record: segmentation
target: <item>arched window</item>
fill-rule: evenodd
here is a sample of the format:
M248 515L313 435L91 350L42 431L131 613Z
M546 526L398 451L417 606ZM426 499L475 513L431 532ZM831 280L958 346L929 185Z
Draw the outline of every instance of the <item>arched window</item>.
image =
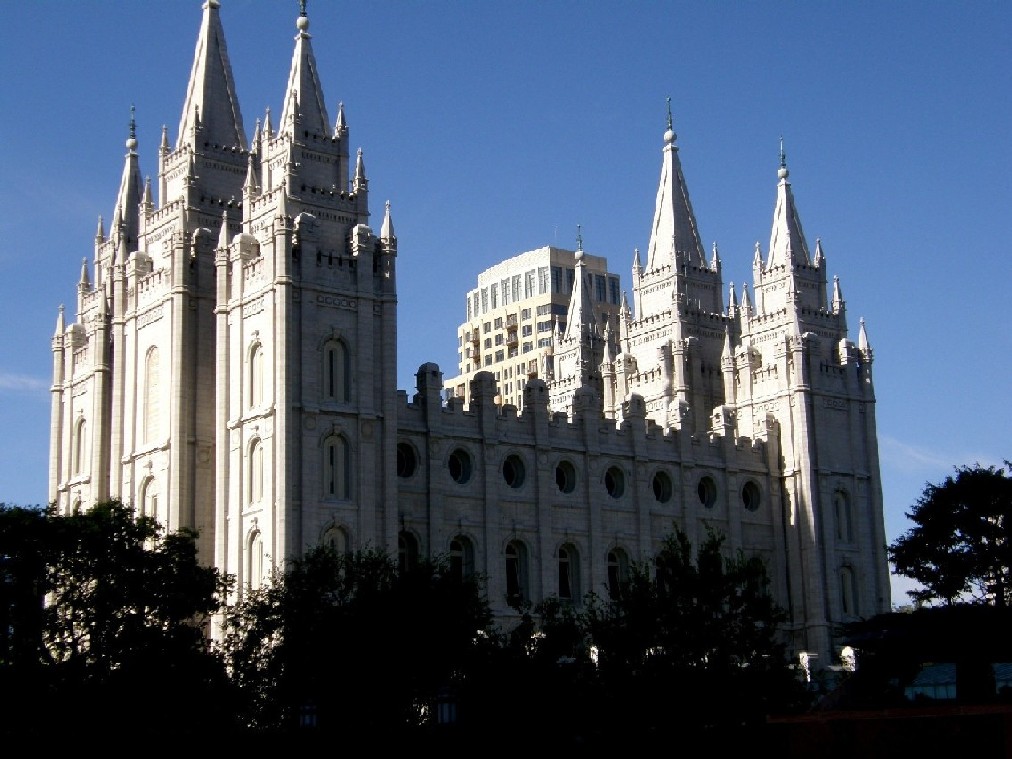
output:
M145 354L144 365L141 418L141 438L144 443L154 442L159 432L160 420L160 360L158 348L152 345Z
M451 576L462 582L474 576L474 550L473 545L467 537L458 535L450 541L449 552Z
M249 380L248 384L249 400L249 406L252 408L260 406L264 401L264 349L260 342L256 342L252 347L250 351L249 362Z
M249 494L249 502L251 505L258 504L262 501L264 480L263 445L261 440L257 438L251 442L249 449L248 476L249 486L248 490Z
M323 491L325 497L347 499L350 493L349 474L349 452L347 443L344 438L339 435L328 437L324 445L324 486Z
M323 354L323 395L326 400L342 402L350 400L350 371L348 349L342 340L330 340L324 345Z
M248 545L246 566L247 570L248 585L251 590L255 590L261 587L264 583L266 570L262 535L257 529L250 537Z
M858 616L858 598L855 578L853 570L849 566L845 566L841 568L839 575L841 594L841 606L843 615L849 617Z
M87 423L82 417L78 422L75 430L73 454L73 470L75 474L80 474L84 473L87 463Z
M414 570L418 566L419 554L419 549L418 542L414 535L407 531L401 531L398 537L398 563L399 571L402 573Z
M579 555L574 545L567 544L560 547L557 552L558 570L558 595L561 600L576 601L580 599L579 566Z
M852 519L849 496L846 492L840 490L835 492L834 497L834 506L836 530L836 537L839 542L844 543L850 543L852 540Z
M513 540L508 543L505 550L506 576L506 589L507 603L515 608L529 599L528 574L528 560L526 547L521 541Z
M342 527L331 526L324 534L322 542L324 546L333 550L336 555L344 555L348 553L348 549L349 543L347 534Z
M614 600L618 598L624 586L628 583L629 577L629 564L628 555L622 548L615 548L608 552L607 559L607 577L609 597Z
M140 515L152 518L162 526L167 527L158 511L158 496L156 483L153 477L149 476L143 480L141 487L139 500L140 506Z

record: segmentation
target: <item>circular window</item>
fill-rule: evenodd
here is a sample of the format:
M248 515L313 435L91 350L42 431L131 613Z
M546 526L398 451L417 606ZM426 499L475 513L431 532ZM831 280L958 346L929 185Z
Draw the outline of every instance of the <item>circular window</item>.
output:
M612 466L606 472L604 478L606 488L609 495L616 499L622 496L624 492L624 474L618 466Z
M576 473L573 464L566 460L561 460L556 467L556 483L561 493L572 493L575 488Z
M460 484L464 484L470 480L472 467L470 455L464 449L458 448L453 451L450 455L447 464L450 475L454 481Z
M502 467L502 472L505 482L512 488L519 488L523 484L525 472L523 461L518 455L510 454L504 461Z
M666 472L658 471L654 476L652 480L652 488L656 500L661 503L667 503L671 499L673 490L671 479Z
M750 481L743 486L741 493L742 501L745 509L749 511L757 511L760 505L761 495L758 487L754 482Z
M413 446L406 442L402 442L397 445L397 476L404 478L410 477L415 473L418 463L418 458Z
M717 495L716 486L712 478L708 477L703 477L699 482L697 489L698 496L701 504L707 508L711 508L715 505Z

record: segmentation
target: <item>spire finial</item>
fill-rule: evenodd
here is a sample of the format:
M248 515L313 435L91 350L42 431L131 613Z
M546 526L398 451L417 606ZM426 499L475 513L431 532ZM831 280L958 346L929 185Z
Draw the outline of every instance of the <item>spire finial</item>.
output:
M306 4L306 0L299 0L300 10L300 17L306 17L307 15Z
M128 150L133 151L137 146L135 112L135 106L131 103L130 111L129 134L125 144Z
M778 177L781 179L786 179L789 174L786 162L786 154L784 150L784 142L782 134L780 140L780 149L779 154L780 162L778 172Z
M578 224L577 227L577 250L583 251L582 230L582 225Z
M672 144L676 138L676 135L673 129L673 121L671 109L671 100L670 96L666 98L667 106L667 128L664 135L664 140L666 144Z

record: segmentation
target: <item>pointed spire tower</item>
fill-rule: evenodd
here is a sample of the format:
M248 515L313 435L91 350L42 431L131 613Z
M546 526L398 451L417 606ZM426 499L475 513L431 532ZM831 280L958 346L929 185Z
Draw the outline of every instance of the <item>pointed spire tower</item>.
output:
M177 137L176 150L189 141L192 148L204 142L222 147L246 149L247 145L224 34L219 15L219 0L204 0L203 15ZM197 129L201 130L201 141L193 138Z
M125 143L127 151L113 218L118 215L118 221L110 231L113 235L120 234L124 236L128 250L136 249L140 227L139 216L141 203L143 199L143 185L138 160L135 113L132 105L129 127L129 135Z
M296 23L298 33L295 38L296 43L280 122L282 131L287 129L297 121L300 129L306 130L313 135L323 136L330 134L329 121L318 75L316 62L311 45L311 36L308 31L310 25L304 0L300 4L300 14Z
M759 264L759 249L757 244L754 268L756 299L763 313L773 313L783 308L792 307L812 311L825 310L827 306L826 280L821 252L821 242L817 250L818 256L815 262L811 258L793 195L782 137L779 156L777 195L774 211L768 255L765 263Z
M597 328L597 316L593 301L583 246L582 229L578 224L573 287L569 302L564 331L557 321L553 339L554 375L549 387L551 405L554 409L567 412L572 409L574 394L580 388L588 386L595 391L600 402L602 389L601 384L600 364L604 359L605 342Z
M707 262L679 158L670 106L668 97L667 128L663 136L662 164L648 249L646 265L637 289L634 275L634 296L637 319L671 310L672 302L712 313L720 313L721 288L714 289L714 282L719 282L720 275Z
M347 191L348 163L348 130L342 105L338 109L338 120L331 124L309 32L310 22L304 0L300 4L300 13L296 20L297 31L290 69L278 129L277 138L285 140L290 153L289 162L298 164L298 183L293 182L294 176L289 177L288 195L293 195L293 183L310 191L338 192ZM295 146L300 146L302 155L327 153L326 159L314 160L295 159L290 156L299 155ZM284 178L278 171L272 178L275 188Z
M164 137L161 151L159 187L162 207L180 200L187 206L200 205L205 212L217 215L222 203L241 197L248 147L220 16L218 0L204 0L202 18L174 149L170 150Z

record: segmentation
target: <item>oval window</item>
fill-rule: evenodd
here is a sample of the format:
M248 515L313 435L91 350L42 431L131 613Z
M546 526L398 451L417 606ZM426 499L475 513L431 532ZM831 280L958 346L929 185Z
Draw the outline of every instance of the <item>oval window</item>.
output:
M708 476L701 478L697 487L697 493L701 504L707 508L712 508L715 504L717 495L716 486L712 478Z
M469 481L472 467L470 455L464 449L458 448L453 451L450 455L447 464L450 475L453 480L459 484L463 484Z
M607 491L612 498L620 498L624 492L624 474L619 467L613 466L608 469L605 474L604 480Z
M556 482L560 492L568 494L574 492L576 475L575 468L572 463L566 460L562 460L557 464L556 471Z
M741 495L744 507L746 510L754 512L759 509L761 498L761 494L757 485L753 482L749 481L742 487Z
M504 479L509 487L514 488L519 488L523 484L525 471L523 461L518 455L513 454L506 457L502 466L502 472Z

